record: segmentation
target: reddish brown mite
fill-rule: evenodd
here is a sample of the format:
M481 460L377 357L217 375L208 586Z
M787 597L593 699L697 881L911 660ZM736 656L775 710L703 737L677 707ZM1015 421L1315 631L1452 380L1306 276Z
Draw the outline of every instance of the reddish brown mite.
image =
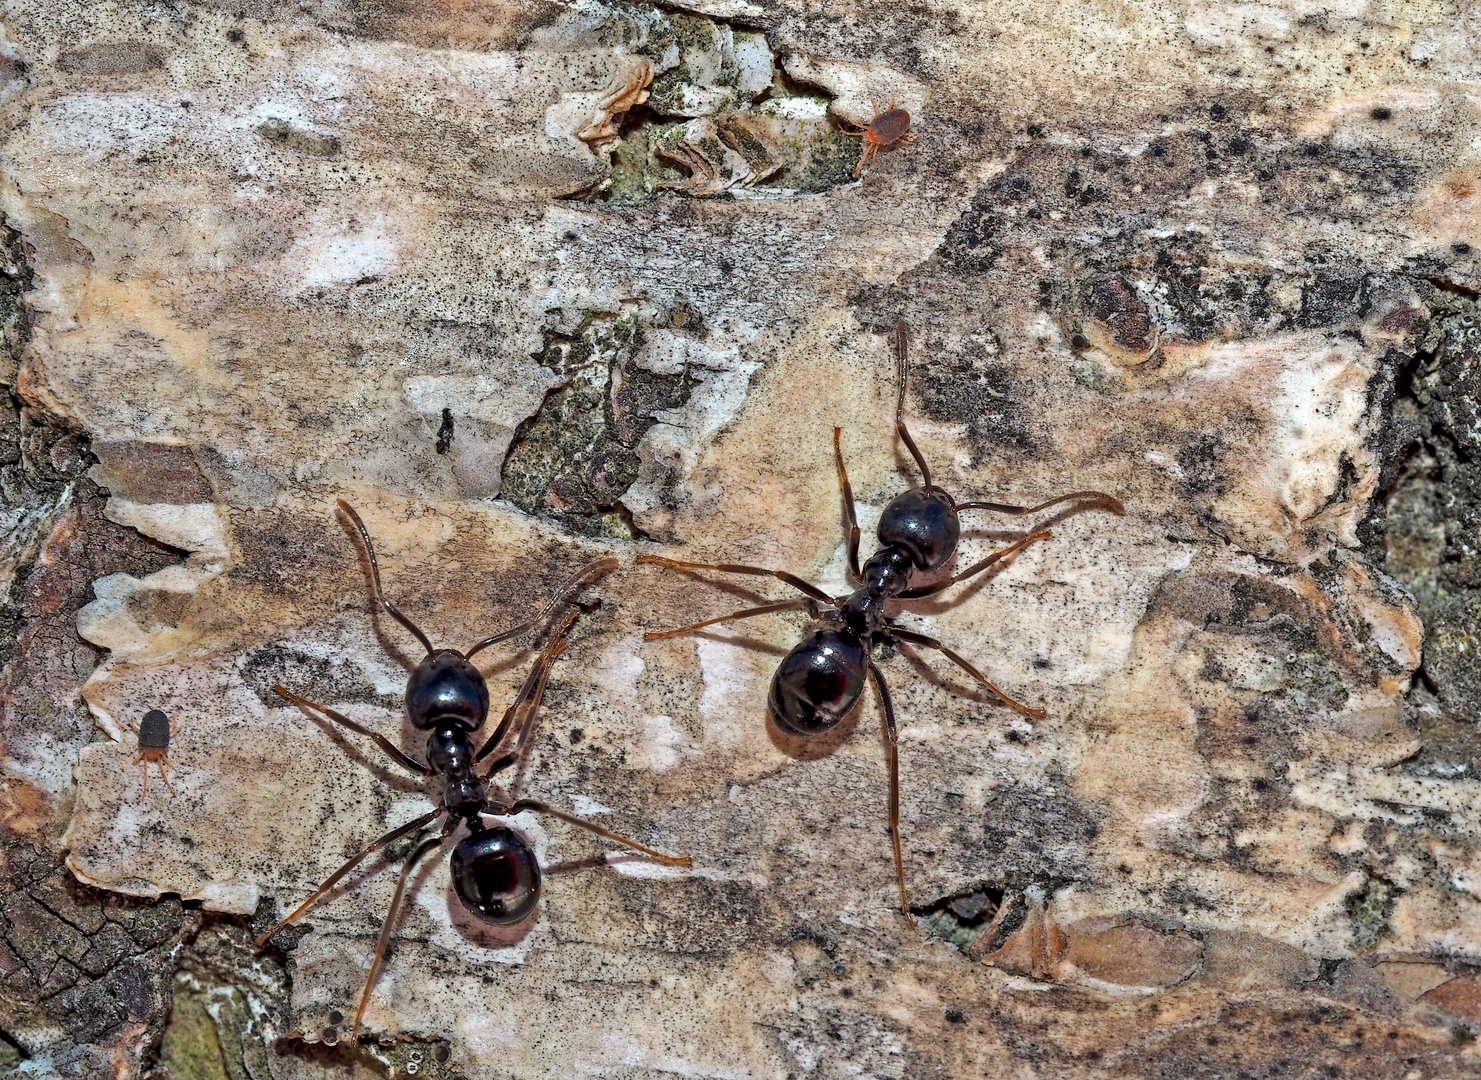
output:
M910 130L910 115L904 108L896 108L892 97L888 110L881 112L876 102L871 102L876 112L870 124L854 131L844 130L844 134L863 137L863 150L854 174L856 178L860 176L863 168L882 148L891 148L898 144L908 146L918 133Z
M138 752L133 763L137 764L142 760L144 768L144 782L141 803L147 799L148 765L152 762L157 764L162 778L172 797L177 797L165 771L165 765L175 768L167 755L170 739L175 730L164 712L154 709L146 712L140 724L134 726L138 734Z

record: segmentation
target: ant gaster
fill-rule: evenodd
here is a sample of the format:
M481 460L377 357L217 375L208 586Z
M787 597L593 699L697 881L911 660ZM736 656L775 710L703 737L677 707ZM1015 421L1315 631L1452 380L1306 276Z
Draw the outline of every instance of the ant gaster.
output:
M867 677L872 682L883 709L889 785L889 819L902 911L909 915L899 828L898 742L894 710L887 684L872 655L875 644L903 642L939 651L1010 708L1029 717L1044 713L1013 700L952 649L931 637L900 627L886 611L891 601L930 597L1003 561L1052 534L1039 530L936 583L912 587L913 579L942 569L954 555L960 532L959 512L976 509L1016 515L1032 514L1060 504L1075 503L1063 516L1096 507L1121 516L1125 511L1119 500L1098 491L1077 491L1028 507L990 502L958 502L932 481L929 469L901 417L906 387L908 331L903 319L895 326L899 374L895 429L922 473L922 486L909 489L886 505L876 529L881 547L860 567L860 531L840 446L841 429L834 427L834 451L848 533L848 576L854 592L836 597L788 572L733 564L698 564L644 554L637 560L677 569L713 571L775 577L807 596L753 607L672 630L644 634L645 640L665 638L732 620L789 610L808 610L820 624L784 657L771 679L767 710L779 729L797 738L814 738L834 728L859 704Z
M367 856L445 816L441 830L417 844L403 866L354 1018L351 1039L356 1039L374 982L385 953L407 882L420 859L464 825L466 833L451 852L451 880L460 903L475 918L493 925L512 927L534 912L541 892L542 870L527 839L513 827L486 825L481 816L507 817L527 810L547 814L669 864L687 867L689 858L669 856L536 800L518 798L536 721L551 666L567 645L564 638L578 615L570 606L495 730L475 753L472 736L486 721L491 700L484 676L470 661L480 650L539 628L558 606L571 604L576 593L616 568L616 558L597 559L572 578L534 618L483 640L465 652L434 648L427 636L384 596L375 552L367 528L353 508L341 498L337 503L357 528L367 554L377 602L424 646L427 654L410 674L405 694L406 713L414 728L427 733L426 766L396 747L390 741L331 708L306 699L278 685L273 688L291 702L369 738L399 764L415 774L440 779L436 808L386 833L341 866L303 904L257 939L259 948L283 927L294 922ZM514 781L506 792L490 784L492 776L515 765ZM474 766L496 753L490 768L480 774Z

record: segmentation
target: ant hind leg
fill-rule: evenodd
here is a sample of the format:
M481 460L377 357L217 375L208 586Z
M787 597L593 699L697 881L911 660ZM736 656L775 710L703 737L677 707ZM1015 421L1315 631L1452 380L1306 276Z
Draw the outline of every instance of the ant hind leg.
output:
M870 660L867 667L884 711L884 730L889 778L889 826L892 842L902 913L908 916L910 912L905 883L899 821L899 792L898 737L896 722L892 701L884 677L874 662Z
M371 843L346 862L319 886L312 895L290 914L256 938L256 947L261 948L281 929L297 921L328 891L369 855L406 835L422 828L444 811L439 807L431 812L397 827Z
M887 632L891 636L903 641L940 651L950 660L964 670L977 682L992 693L1005 705L1023 715L1037 718L1045 715L1044 710L1024 705L1011 698L979 672L975 667L953 650L933 638L891 625Z
M426 840L408 857L400 875L389 909L382 927L373 959L352 1024L351 1043L357 1043L360 1026L376 976L383 961L411 872L427 852L441 844L447 835L443 834Z

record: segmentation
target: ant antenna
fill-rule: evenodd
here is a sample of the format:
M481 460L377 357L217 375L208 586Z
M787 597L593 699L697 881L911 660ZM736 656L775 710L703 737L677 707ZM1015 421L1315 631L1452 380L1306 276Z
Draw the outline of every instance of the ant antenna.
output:
M925 492L930 493L933 489L930 472L926 462L909 433L901 417L906 390L907 366L909 334L906 322L902 318L896 321L896 347L899 364L899 379L896 414L896 429L912 455L922 473Z
M368 555L377 598L391 616L418 639L427 651L429 656L434 656L436 651L427 636L405 615L384 596L376 555L368 530L357 513L344 499L340 498L337 502L339 507L350 517L358 530Z
M569 603L579 590L599 580L618 566L618 560L613 557L606 557L592 562L572 576L555 594L534 618L482 640L464 653L465 658L470 658L481 650L508 639L519 636L544 623L557 607L564 603Z

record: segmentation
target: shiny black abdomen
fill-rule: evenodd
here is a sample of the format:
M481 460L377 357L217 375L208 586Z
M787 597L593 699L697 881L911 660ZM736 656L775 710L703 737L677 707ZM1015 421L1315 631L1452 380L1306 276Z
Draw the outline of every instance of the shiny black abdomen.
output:
M960 524L951 496L937 487L928 492L921 488L912 488L891 501L882 513L877 529L878 540L885 548L896 547L906 551L919 571L933 571L945 565L954 552L960 533Z
M451 873L455 890L464 907L479 920L495 925L514 925L525 919L537 905L541 888L541 874L534 854L522 835L511 828L501 826L470 834L457 844L451 856Z
M485 680L479 671L459 653L451 650L440 650L420 663L409 678L406 691L406 704L408 716L414 726L423 730L432 730L440 727L455 726L471 732L481 727L487 716L490 700Z
M825 628L812 633L789 652L778 667L772 679L768 699L771 716L780 729L790 734L805 737L822 733L839 723L856 704L863 691L866 668L866 655L861 639L848 631Z

